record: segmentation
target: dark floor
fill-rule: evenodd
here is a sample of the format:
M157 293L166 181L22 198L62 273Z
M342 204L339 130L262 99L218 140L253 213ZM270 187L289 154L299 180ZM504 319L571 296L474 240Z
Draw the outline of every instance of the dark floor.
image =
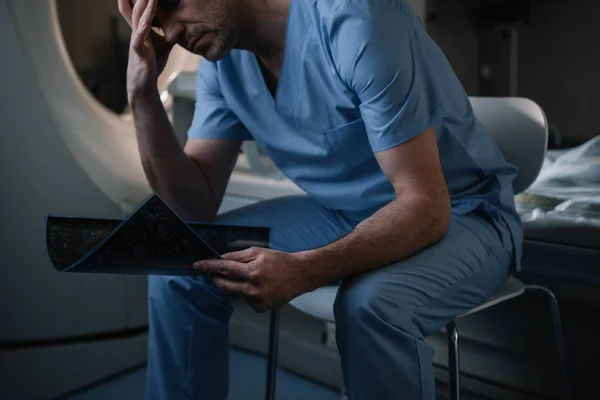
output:
M230 391L229 400L251 400L264 398L265 374L266 362L265 358L238 350L232 349L230 353ZM130 400L143 400L145 393L145 369L140 369L79 394L69 398L68 400L104 400L108 399L115 400L125 399ZM277 376L277 400L337 400L341 397L338 392L304 379L286 371L280 370Z

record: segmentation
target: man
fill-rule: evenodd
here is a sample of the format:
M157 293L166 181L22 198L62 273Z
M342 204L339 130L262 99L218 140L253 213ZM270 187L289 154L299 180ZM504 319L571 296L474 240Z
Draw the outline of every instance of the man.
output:
M149 307L150 321L147 396L153 399L225 399L228 391L227 338L231 296L243 296L257 311L265 311L326 284L342 281L335 306L337 336L345 384L350 399L434 399L433 350L423 339L458 315L474 308L495 291L519 265L522 231L511 188L517 170L507 162L474 116L467 95L441 52L405 0L157 0L120 0L120 10L133 28L127 85L143 164L152 187L185 218L227 224L271 226L271 249L250 249L226 255L224 261L198 262L195 267L206 273L203 278L154 276L149 279ZM216 216L242 141L255 139L285 174L307 192L308 196L277 199ZM198 73L197 105L187 144L180 150L156 89L156 79L174 43L203 56ZM164 37L151 30L153 25L161 28Z

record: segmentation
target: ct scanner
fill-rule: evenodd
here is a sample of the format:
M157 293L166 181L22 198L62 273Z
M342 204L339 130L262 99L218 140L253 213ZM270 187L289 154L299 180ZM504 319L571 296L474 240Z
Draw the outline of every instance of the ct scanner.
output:
M1 197L0 258L2 273L0 280L0 400L51 398L144 363L146 358L146 277L79 275L61 275L53 270L44 252L44 217L49 214L113 218L122 217L151 192L141 168L131 117L115 114L97 102L80 81L72 65L62 38L55 2L51 0L0 0L0 86L3 92L0 107L0 193ZM239 168L230 181L229 194L221 209L226 210L261 198L300 191L293 185L253 176L244 168L245 156L240 156ZM158 83L161 90L166 89L173 71L195 70L200 59L177 47ZM166 95L162 97L168 109L170 99Z

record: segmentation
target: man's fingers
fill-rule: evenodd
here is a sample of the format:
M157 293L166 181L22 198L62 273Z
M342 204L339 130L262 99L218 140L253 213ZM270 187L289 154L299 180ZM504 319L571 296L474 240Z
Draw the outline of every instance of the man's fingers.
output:
M152 26L152 22L154 18L156 13L157 3L158 0L147 0L147 6L146 6L139 22L139 26L148 27L148 30L151 30Z
M140 20L144 12L147 8L149 0L137 0L133 8L132 17L132 28L133 30L137 30L139 26Z
M221 259L217 259L215 260L205 260L194 263L194 268L207 273L212 274L220 275L231 278L237 278L246 281L250 281L249 270L246 264L236 261Z
M130 45L136 53L141 57L145 57L146 53L146 48L145 44L148 38L148 30L141 27L134 31L132 36Z
M218 276L213 276L211 279L214 284L220 289L227 293L240 295L243 296L254 296L255 288L251 284L247 282L228 279L224 277Z
M138 55L143 56L143 52L145 51L145 43L150 41L152 33L153 33L151 23L154 17L157 5L157 0L146 0L147 5L138 23L137 29L135 29L132 39L132 44L131 44ZM142 2L144 0L139 0L136 6Z
M237 261L244 262L248 262L254 260L261 253L261 249L253 247L239 251L228 253L223 255L223 258L227 260Z
M131 5L131 0L118 0L118 8L120 13L124 18L126 20L130 27L132 26L132 15L133 9Z

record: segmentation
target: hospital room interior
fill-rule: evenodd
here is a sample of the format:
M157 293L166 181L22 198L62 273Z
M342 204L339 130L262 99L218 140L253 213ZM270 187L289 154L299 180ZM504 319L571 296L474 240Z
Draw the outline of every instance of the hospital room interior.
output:
M114 399L141 400L145 398L148 333L148 275L131 273L70 272L54 263L48 216L86 218L122 222L152 193L140 161L133 120L126 93L126 78L131 29L119 13L117 0L0 0L0 219L0 400L87 400ZM447 327L424 339L433 347L437 399L600 399L600 346L593 320L600 314L600 135L598 91L600 87L600 3L596 0L413 0L409 3L448 60L473 103L476 114L497 139L510 135L512 142L499 146L519 159L532 182L514 197L524 228L522 268L501 291L482 307L455 320L455 328ZM347 399L331 310L335 292L324 290L306 294L271 312L257 313L243 300L235 300L229 328L229 399L299 399L326 400ZM219 213L282 196L302 194L303 190L286 177L255 141L245 141L238 156ZM196 72L203 59L176 46L158 82L160 96L180 145L184 146L196 104Z

